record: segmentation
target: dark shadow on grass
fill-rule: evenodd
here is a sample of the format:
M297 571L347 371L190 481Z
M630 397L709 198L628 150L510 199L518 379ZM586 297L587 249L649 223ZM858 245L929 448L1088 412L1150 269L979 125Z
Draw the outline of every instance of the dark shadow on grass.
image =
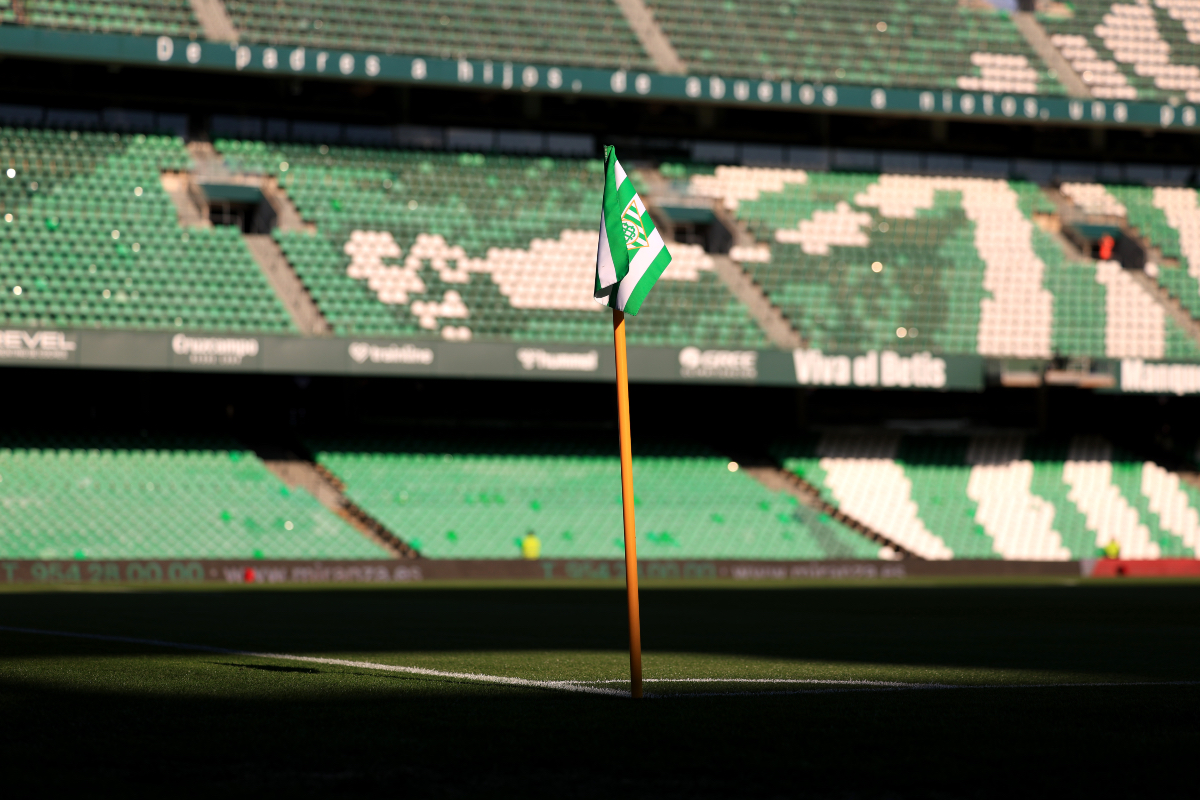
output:
M220 662L207 662L217 665L242 669L248 669L280 673L321 674L321 670L312 668L258 664L244 664Z
M73 687L59 669L50 680L0 678L4 714L3 759L21 768L6 771L5 788L12 797L43 796L117 785L125 796L659 798L798 797L844 800L1046 797L1182 797L1195 788L1191 757L1199 746L1200 689L1141 687L1108 691L1102 699L1091 693L883 693L751 698L709 698L704 702L636 702L504 687L488 693L460 686L390 682L336 683L323 674L283 692L275 676L249 672L223 695L206 682L194 695L151 668L138 675L138 691L118 680L110 692L97 691L83 669ZM1120 742L1121 768L1093 769L1098 753L1108 752Z
M644 648L648 654L671 652L833 662L1063 671L1134 680L1196 679L1200 671L1200 584L1092 583L1080 585L982 585L921 588L904 586L744 589L649 589L642 592ZM0 594L0 623L13 626L122 635L261 652L336 654L391 654L395 662L406 653L504 651L623 651L627 645L623 592L617 588L550 591L539 589L440 588L413 590L307 590L95 594L76 593ZM59 653L61 647L42 637L0 632L0 657ZM132 652L163 653L162 648L90 641L87 652L125 655Z

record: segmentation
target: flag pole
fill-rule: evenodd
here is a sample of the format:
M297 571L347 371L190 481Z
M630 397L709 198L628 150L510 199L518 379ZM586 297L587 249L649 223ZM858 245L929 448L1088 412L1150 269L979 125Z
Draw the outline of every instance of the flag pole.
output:
M635 524L628 375L625 328L623 311L613 308L613 317L621 471L628 615L629 619L631 689L631 697L639 699L643 696L640 621Z

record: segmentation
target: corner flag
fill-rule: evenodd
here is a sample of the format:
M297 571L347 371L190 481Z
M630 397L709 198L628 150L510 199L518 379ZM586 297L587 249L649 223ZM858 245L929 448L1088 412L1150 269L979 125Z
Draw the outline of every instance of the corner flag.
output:
M601 304L631 315L637 314L646 296L671 261L671 256L636 190L615 155L615 147L605 146L604 171L605 179L596 269L594 298Z
M644 205L615 156L615 147L605 147L604 171L605 179L596 269L594 299L613 309L613 318L626 575L630 643L631 697L641 698L643 693L631 437L625 322L625 314L636 315L648 293L671 261L671 256Z

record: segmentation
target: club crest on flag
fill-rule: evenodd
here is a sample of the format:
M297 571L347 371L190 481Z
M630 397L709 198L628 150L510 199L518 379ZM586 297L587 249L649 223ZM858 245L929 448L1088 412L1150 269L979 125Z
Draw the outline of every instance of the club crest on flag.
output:
M627 250L637 250L649 246L648 237L640 214L637 207L637 196L630 200L622 214L621 218Z
M635 316L650 290L671 261L671 255L654 220L639 197L629 177L616 158L615 148L610 145L605 148L604 170L605 174L593 296L596 302Z

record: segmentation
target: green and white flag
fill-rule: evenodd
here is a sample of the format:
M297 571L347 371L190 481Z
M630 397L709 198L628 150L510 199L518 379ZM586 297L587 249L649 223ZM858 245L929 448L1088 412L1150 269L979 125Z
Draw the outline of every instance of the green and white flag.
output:
M637 314L646 296L671 261L671 256L644 205L615 155L615 147L606 145L604 164L605 180L596 268L594 297L599 303L632 315Z

